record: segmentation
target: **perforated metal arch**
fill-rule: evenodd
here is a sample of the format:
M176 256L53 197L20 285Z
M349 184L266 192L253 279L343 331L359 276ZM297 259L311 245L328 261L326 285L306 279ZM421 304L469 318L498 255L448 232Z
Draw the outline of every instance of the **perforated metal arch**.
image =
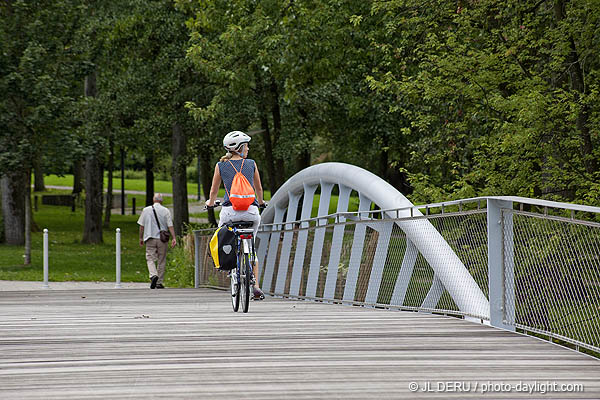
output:
M379 209L385 210L411 207L412 203L391 185L371 172L349 164L339 163L323 163L308 168L295 174L274 194L262 216L262 224L293 223L296 219L296 212L286 213L287 208L297 210L302 198L300 220L310 219L315 191L320 185L320 197L318 216L327 216L333 188L337 184L339 194L336 213L347 213L351 191L357 192L360 200L359 211L369 211L373 202ZM380 231L374 262L385 259L390 238L391 226L396 225L406 234L407 246L396 286L401 291L411 277L418 251L434 271L436 279L422 305L440 297L444 287L462 313L489 319L489 302L463 263L435 227L426 219L415 218L406 220L398 220L412 215L410 208L387 214L396 220L372 225ZM275 277L275 264L281 265L289 263L293 235L289 232L277 232L268 226L260 230L258 254L264 270L263 287L269 287L276 279L276 288L282 290L285 284L287 268L279 268ZM306 296L311 297L316 291L316 282L326 229L317 228L314 233L310 265L305 265L308 231L302 230L298 232L295 241L293 268L289 290L291 295L298 295L301 271L307 268ZM353 300L361 254L365 238L364 226L357 226L352 243L353 254L351 258L343 300ZM323 298L332 298L336 282L338 254L331 253ZM381 272L371 272L365 301L375 302L381 281ZM333 228L333 242L343 239L344 225ZM414 216L422 215L418 210L414 209Z

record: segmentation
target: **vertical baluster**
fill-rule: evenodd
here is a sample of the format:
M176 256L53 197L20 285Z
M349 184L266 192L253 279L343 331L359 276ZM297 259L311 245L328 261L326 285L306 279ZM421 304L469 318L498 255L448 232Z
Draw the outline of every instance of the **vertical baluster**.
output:
M284 233L284 236L282 246L282 250L280 258L275 290L275 294L284 294L285 287L292 244L294 232L289 231ZM287 215L285 229L289 230L293 229L293 223L296 219L298 205L300 197L300 194L296 194L291 192L288 192L289 201L288 202Z
M316 228L315 232L311 257L309 273L307 282L306 293L306 297L315 297L317 288L320 266L326 230L326 228ZM331 183L321 181L321 192L318 212L318 216L328 215L329 206L333 184ZM326 225L327 221L325 220L317 220L317 226Z
M360 267L364 245L366 230L366 224L362 223L357 223L355 226L354 237L346 282L344 291L343 300L349 301L353 301L355 297L356 288ZM359 211L366 211L370 210L371 202L366 196L359 192Z
M390 304L399 306L403 305L407 290L414 268L418 254L418 251L415 245L407 237L406 242L406 248L401 267L398 277L396 281Z
M278 250L281 233L279 232L272 232L270 237L268 250L266 262L264 267L264 271L263 281L262 285L265 291L271 292L271 287L276 259ZM282 222L285 211L285 209L280 207L279 208L276 204L275 209L274 224L279 224ZM275 226L274 229L276 230L280 230L281 226Z
M431 309L437 308L437 305L444 291L444 287L440 279L435 274L434 276L431 287L422 304L421 307Z
M268 247L270 235L271 228L269 227L262 228L261 226L257 235L257 246L256 251L259 264L263 269L266 262L266 258Z
M374 257L367 291L365 299L365 303L376 303L377 301L383 275L383 271L386 263L388 250L390 239L394 224L392 221L388 223L377 223L376 227L379 233L378 241Z
M296 246L296 251L295 255L290 288L290 295L298 296L299 292L306 249L306 245L308 236L308 230L301 230L298 234L298 238ZM310 185L304 184L304 196L301 217L302 220L310 218L311 214L314 195L317 187L316 185ZM308 228L309 224L305 222L306 223L302 223L302 228Z
M339 265L340 261L343 242L345 225L335 225L333 232L332 245L324 293L323 297L326 299L334 299ZM337 207L337 213L347 212L348 208L349 200L351 192L351 188L341 184L339 186L339 195ZM345 217L340 217L338 222L345 222Z

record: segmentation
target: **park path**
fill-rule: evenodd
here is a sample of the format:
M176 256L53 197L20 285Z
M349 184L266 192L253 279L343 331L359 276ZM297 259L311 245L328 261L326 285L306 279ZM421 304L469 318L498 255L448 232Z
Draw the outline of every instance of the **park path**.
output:
M50 185L46 185L44 186L48 189L63 190L71 190L74 188L71 186L60 186ZM125 190L125 193L128 194L145 195L146 193L145 191L127 190ZM188 199L190 199L197 200L198 196L196 195L188 195ZM169 197L173 197L172 193L162 193L163 195L164 196ZM119 190L113 189L113 193L118 194L120 193L120 188ZM204 196L201 196L201 200L199 201L204 201ZM106 188L103 188L104 192L106 192Z
M18 291L0 291L0 351L0 398L5 399L309 399L457 399L474 398L535 399L600 398L600 361L540 340L453 318L419 313L379 310L348 306L269 298L251 304L249 314L232 313L228 293L209 289ZM585 392L520 393L513 390L482 394L483 384L516 385L520 382L532 384L583 384ZM469 384L469 391L457 391L454 383ZM408 390L412 382L418 385L418 392Z
M115 286L115 282L102 282L96 281L92 282L88 281L76 281L54 282L49 282L49 290L85 290L108 289L113 289ZM24 291L47 290L42 287L43 282L37 281L14 281L0 280L0 291ZM147 288L150 283L140 282L122 282L121 285L123 289L134 289Z
M201 201L197 201L197 195L188 195L188 199L193 201L188 203L188 214L197 214L205 212L204 205L204 197L201 197ZM66 186L62 186L46 185L46 188L50 189L61 190L72 190L72 187ZM208 218L190 217L190 222L197 223L208 223ZM146 195L145 191L125 190L125 193L127 194ZM122 209L118 208L113 208L111 211L112 214L120 214ZM126 207L125 211L127 215L132 213L132 207ZM138 214L143 207L139 206L135 209ZM169 197L174 196L170 193L163 193L164 196ZM167 205L166 207L172 210L172 205ZM119 194L121 191L115 191L113 193Z

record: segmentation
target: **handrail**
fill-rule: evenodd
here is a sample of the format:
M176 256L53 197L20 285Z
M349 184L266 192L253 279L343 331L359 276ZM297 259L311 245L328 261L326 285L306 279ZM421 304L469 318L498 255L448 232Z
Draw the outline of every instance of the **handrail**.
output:
M478 197L434 203L398 208L373 210L359 211L348 211L336 213L288 222L284 222L265 224L261 224L261 232L265 227L282 226L292 224L303 224L330 219L335 219L337 223L341 222L339 217L350 218L355 218L362 220L363 215L383 214L384 213L390 215L396 212L396 218L399 218L400 212L407 211L411 212L410 217L422 216L420 215L414 215L414 210L427 210L427 215L430 209L441 208L444 213L444 207L457 205L460 206L471 203L478 202L479 209L482 201L495 200L509 201L519 204L525 204L550 208L557 208L574 211L587 212L600 214L600 207L536 199L514 196L484 196ZM372 219L370 216L365 219Z

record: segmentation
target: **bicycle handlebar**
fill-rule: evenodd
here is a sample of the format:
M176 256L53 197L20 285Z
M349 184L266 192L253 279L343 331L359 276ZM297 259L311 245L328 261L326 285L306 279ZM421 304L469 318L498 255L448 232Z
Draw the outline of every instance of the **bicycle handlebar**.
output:
M205 205L204 208L205 210L214 209L221 206L221 202L217 200L214 205L215 206L211 206ZM261 203L258 207L260 211L264 210L266 207L267 209L268 203L264 201L262 205Z
M221 202L217 200L213 206L204 205L206 206L204 208L205 210L214 209L221 206Z

